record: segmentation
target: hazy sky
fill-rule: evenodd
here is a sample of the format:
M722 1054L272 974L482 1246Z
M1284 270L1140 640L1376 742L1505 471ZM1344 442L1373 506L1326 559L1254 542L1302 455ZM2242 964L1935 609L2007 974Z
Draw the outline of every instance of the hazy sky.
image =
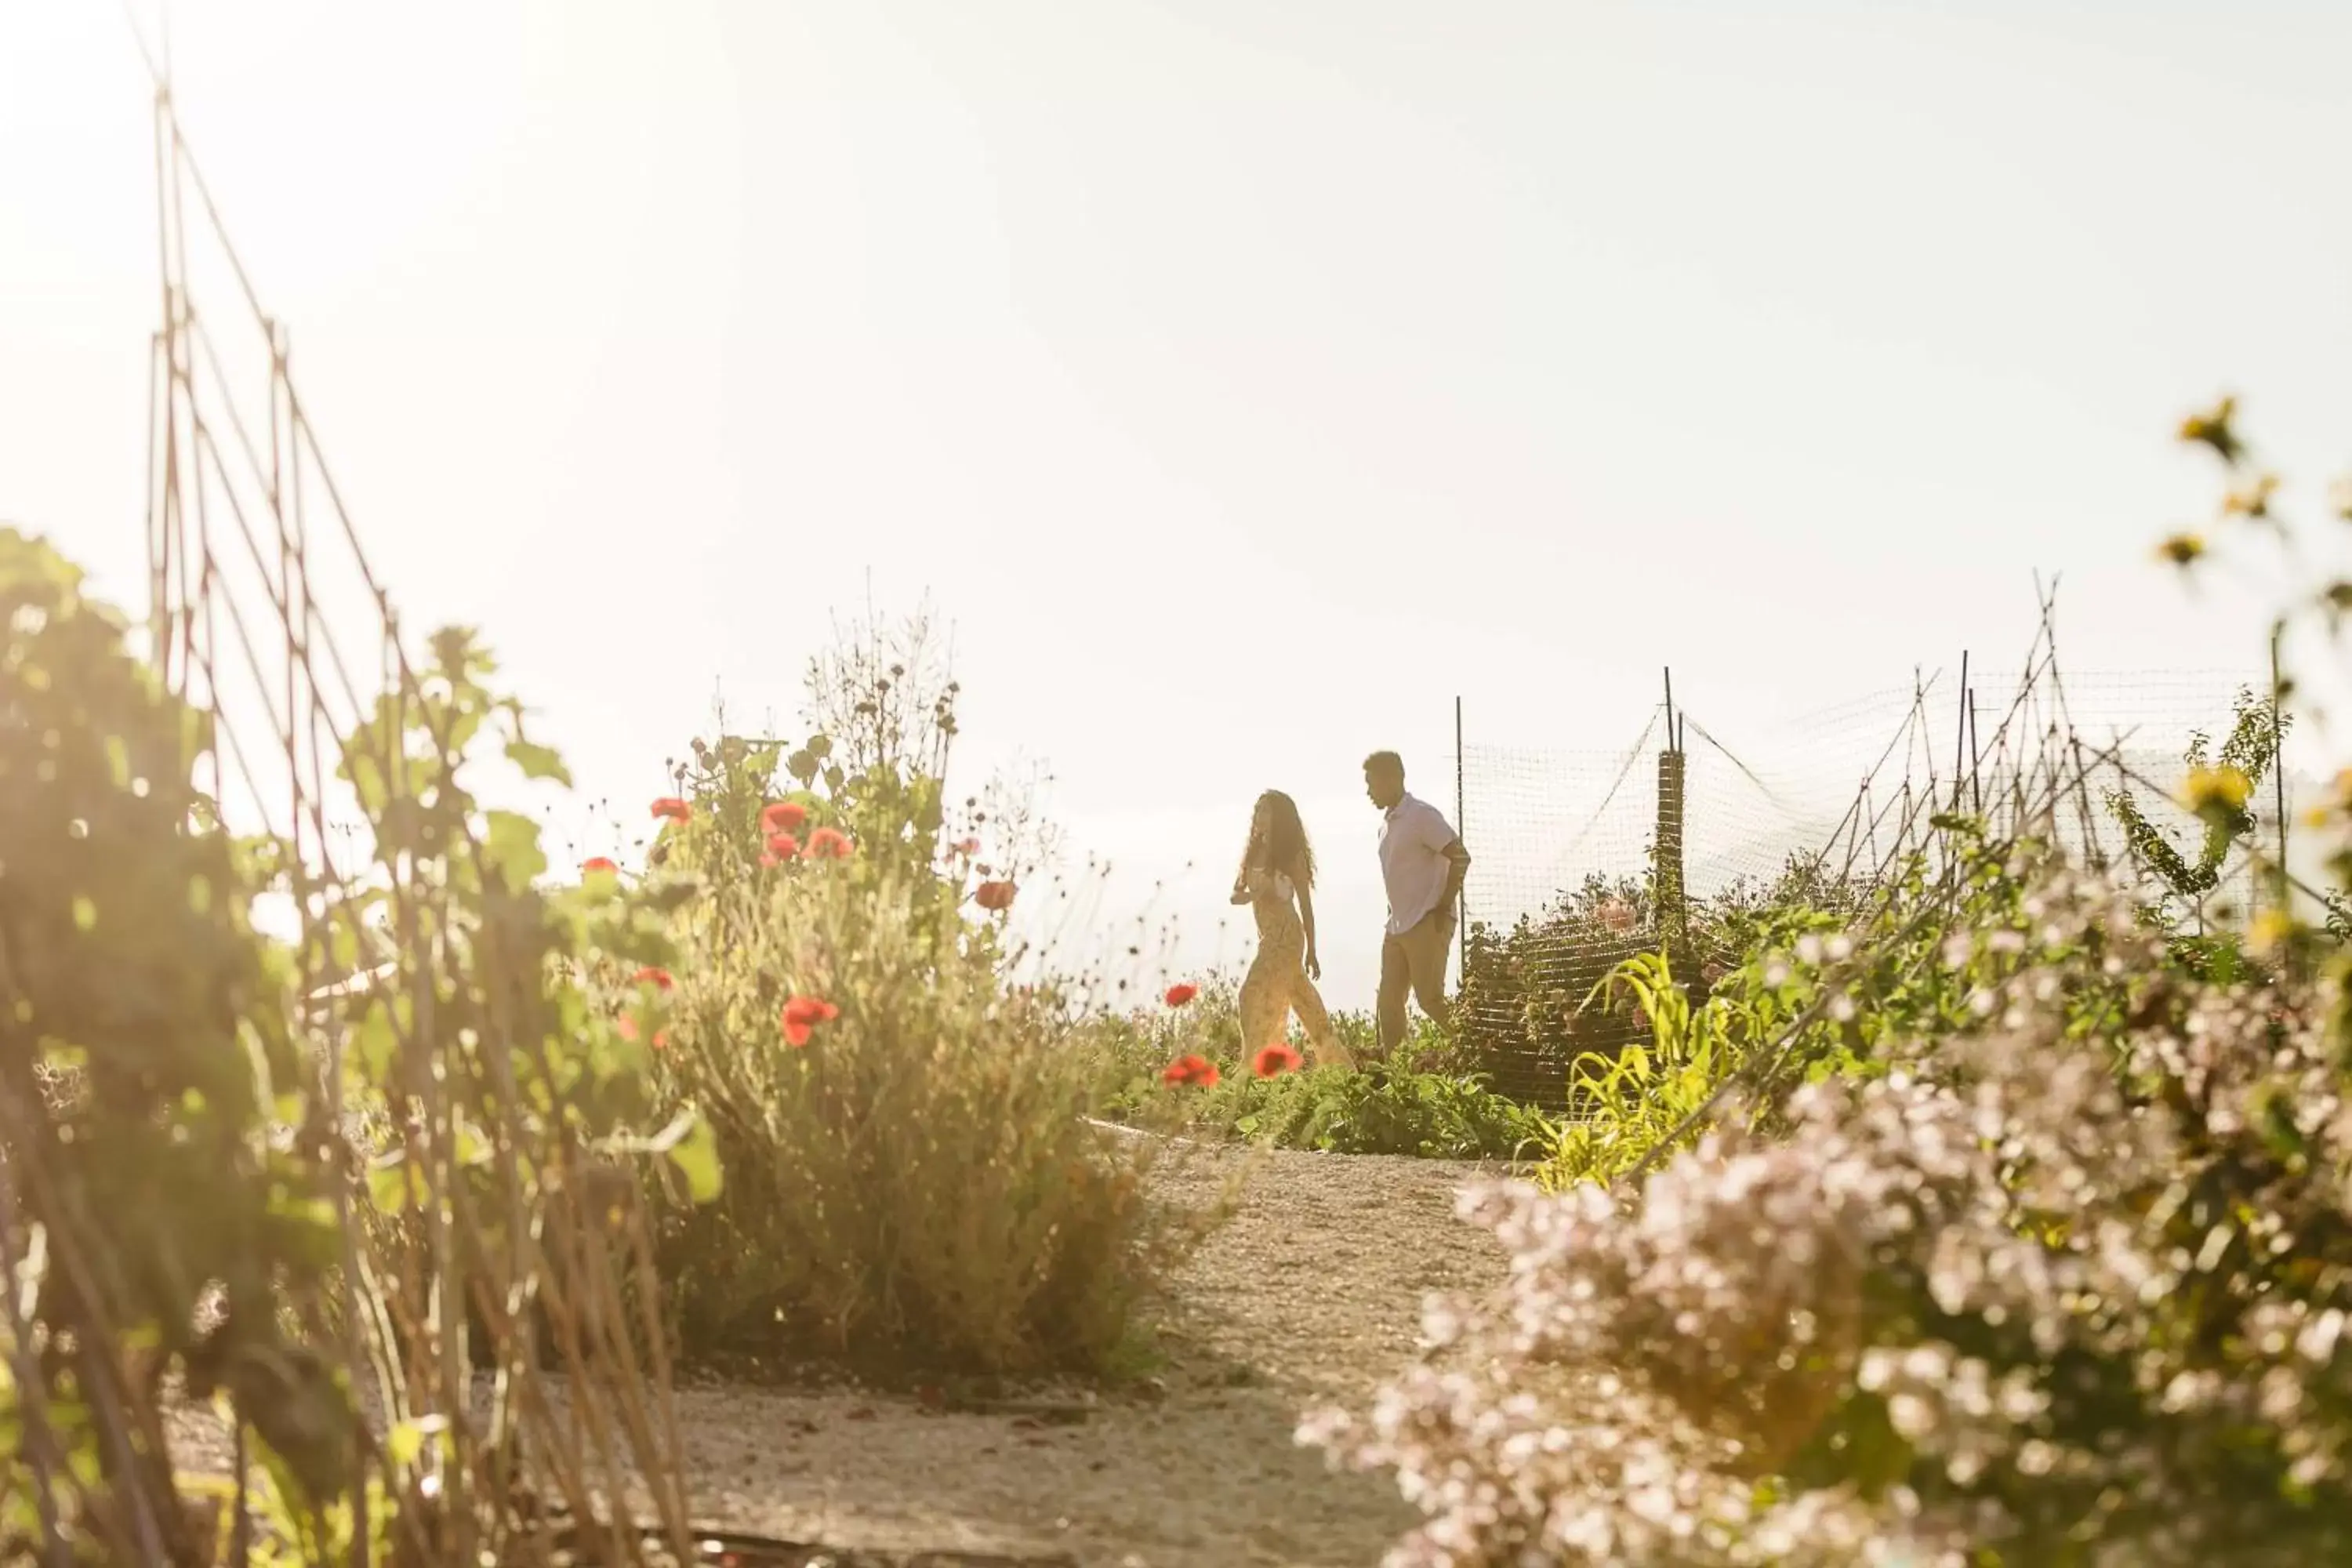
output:
M415 624L478 621L593 795L646 797L722 686L731 708L790 715L833 612L933 601L954 626L971 771L1034 758L1072 839L1120 863L1119 908L1170 875L1189 963L1240 949L1214 930L1251 798L1270 784L1298 795L1323 852L1330 1000L1368 1002L1381 915L1358 759L1393 745L1450 811L1453 698L1477 742L1622 748L1656 703L1661 665L1715 734L1769 754L1780 721L1954 663L1964 647L2011 668L2032 626L2032 573L2059 571L2070 664L2261 669L2256 595L2183 596L2148 546L2208 510L2210 473L2168 439L2181 413L2229 388L2306 504L2352 461L2352 5L2332 3L1433 4L1233 0L897 4L179 0L172 22L183 114L267 302L290 324L302 385L380 567ZM147 341L157 312L148 99L124 17L103 0L0 4L0 516L47 532L137 599Z

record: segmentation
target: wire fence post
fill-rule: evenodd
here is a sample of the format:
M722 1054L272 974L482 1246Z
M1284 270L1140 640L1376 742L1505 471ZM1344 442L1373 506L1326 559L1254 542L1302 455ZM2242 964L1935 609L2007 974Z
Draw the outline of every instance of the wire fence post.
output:
M1675 952L1678 964L1687 931L1685 868L1685 767L1671 686L1671 669L1664 670L1666 742L1659 756L1657 773L1657 812L1654 832L1654 887L1661 935Z
M1454 700L1454 718L1456 764L1456 810L1454 825L1457 836L1466 847L1466 817L1463 701L1458 693ZM1466 875L1463 888L1457 899L1457 934L1458 938L1457 986L1466 979L1468 927Z
M1967 752L1969 723L1969 651L1964 649L1960 668L1951 809L1957 813L1964 801L1967 778Z
M1975 690L1970 687L1964 691L1969 734L1969 781L1972 811L1980 820L1984 815L1981 782L1982 749L1978 721L1979 707Z
M2277 819L2278 861L2276 881L2280 915L2293 917L2293 889L2287 860L2289 826L2286 800L2282 710L2281 626L2273 626L2270 649L2271 678L2272 762L2274 787L2274 805Z

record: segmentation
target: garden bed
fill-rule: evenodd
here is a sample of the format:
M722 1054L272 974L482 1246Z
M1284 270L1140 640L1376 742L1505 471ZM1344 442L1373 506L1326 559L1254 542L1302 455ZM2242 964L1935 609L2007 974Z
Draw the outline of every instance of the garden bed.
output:
M1457 1163L1198 1147L1161 1177L1170 1201L1206 1206L1229 1177L1244 1177L1238 1210L1182 1271L1161 1319L1161 1366L1130 1389L1024 1391L1024 1398L986 1401L935 1391L898 1396L856 1389L782 1390L688 1383L677 1394L695 1518L718 1529L876 1553L984 1552L1118 1568L1228 1568L1253 1563L1367 1568L1413 1520L1385 1479L1328 1472L1319 1453L1295 1447L1292 1432L1302 1409L1333 1398L1358 1404L1415 1350L1420 1300L1430 1289L1481 1291L1503 1278L1501 1249L1452 1215L1454 1191L1487 1168ZM175 1431L183 1464L226 1469L226 1436L208 1415L183 1411Z

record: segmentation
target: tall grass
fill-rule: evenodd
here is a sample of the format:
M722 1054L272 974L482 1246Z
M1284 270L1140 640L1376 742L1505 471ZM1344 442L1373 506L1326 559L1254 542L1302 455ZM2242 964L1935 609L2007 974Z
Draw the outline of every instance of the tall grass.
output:
M659 853L698 873L698 892L675 916L680 963L658 1018L665 1089L709 1120L729 1180L717 1202L675 1212L658 1243L680 1341L690 1355L842 1358L872 1370L943 1369L1015 1373L1114 1371L1133 1342L1138 1313L1181 1245L1182 1223L1154 1210L1144 1187L1150 1150L1091 1124L1094 1080L1087 1064L1066 1050L1050 995L1013 985L999 918L974 900L980 884L1016 880L948 829L940 801L944 752L898 734L889 747L722 741L687 782L688 819L666 830Z

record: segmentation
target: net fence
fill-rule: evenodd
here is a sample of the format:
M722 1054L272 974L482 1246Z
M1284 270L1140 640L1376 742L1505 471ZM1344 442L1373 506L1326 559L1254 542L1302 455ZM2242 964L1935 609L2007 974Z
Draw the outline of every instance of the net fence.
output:
M2191 896L2167 885L2148 849L2150 834L2193 868L2204 856L2204 825L2177 799L2194 748L2217 755L2243 712L2257 728L2270 716L2268 673L2250 670L2063 671L2040 646L2023 667L1916 679L1767 726L1697 704L1653 710L1644 727L1613 748L1464 744L1459 826L1475 857L1466 885L1457 1021L1478 1066L1507 1093L1544 1103L1564 1100L1569 1065L1586 1050L1609 1054L1647 1033L1628 995L1594 997L1594 989L1624 958L1669 947L1699 991L1743 956L1754 925L1742 918L1782 900L1860 910L1895 869L1940 850L1937 815L1954 810L2010 832L2034 826L2078 858L2137 882L2187 921L2238 919L2262 897L2251 845L2276 846L2280 788L2267 776L2247 808L2253 822Z

